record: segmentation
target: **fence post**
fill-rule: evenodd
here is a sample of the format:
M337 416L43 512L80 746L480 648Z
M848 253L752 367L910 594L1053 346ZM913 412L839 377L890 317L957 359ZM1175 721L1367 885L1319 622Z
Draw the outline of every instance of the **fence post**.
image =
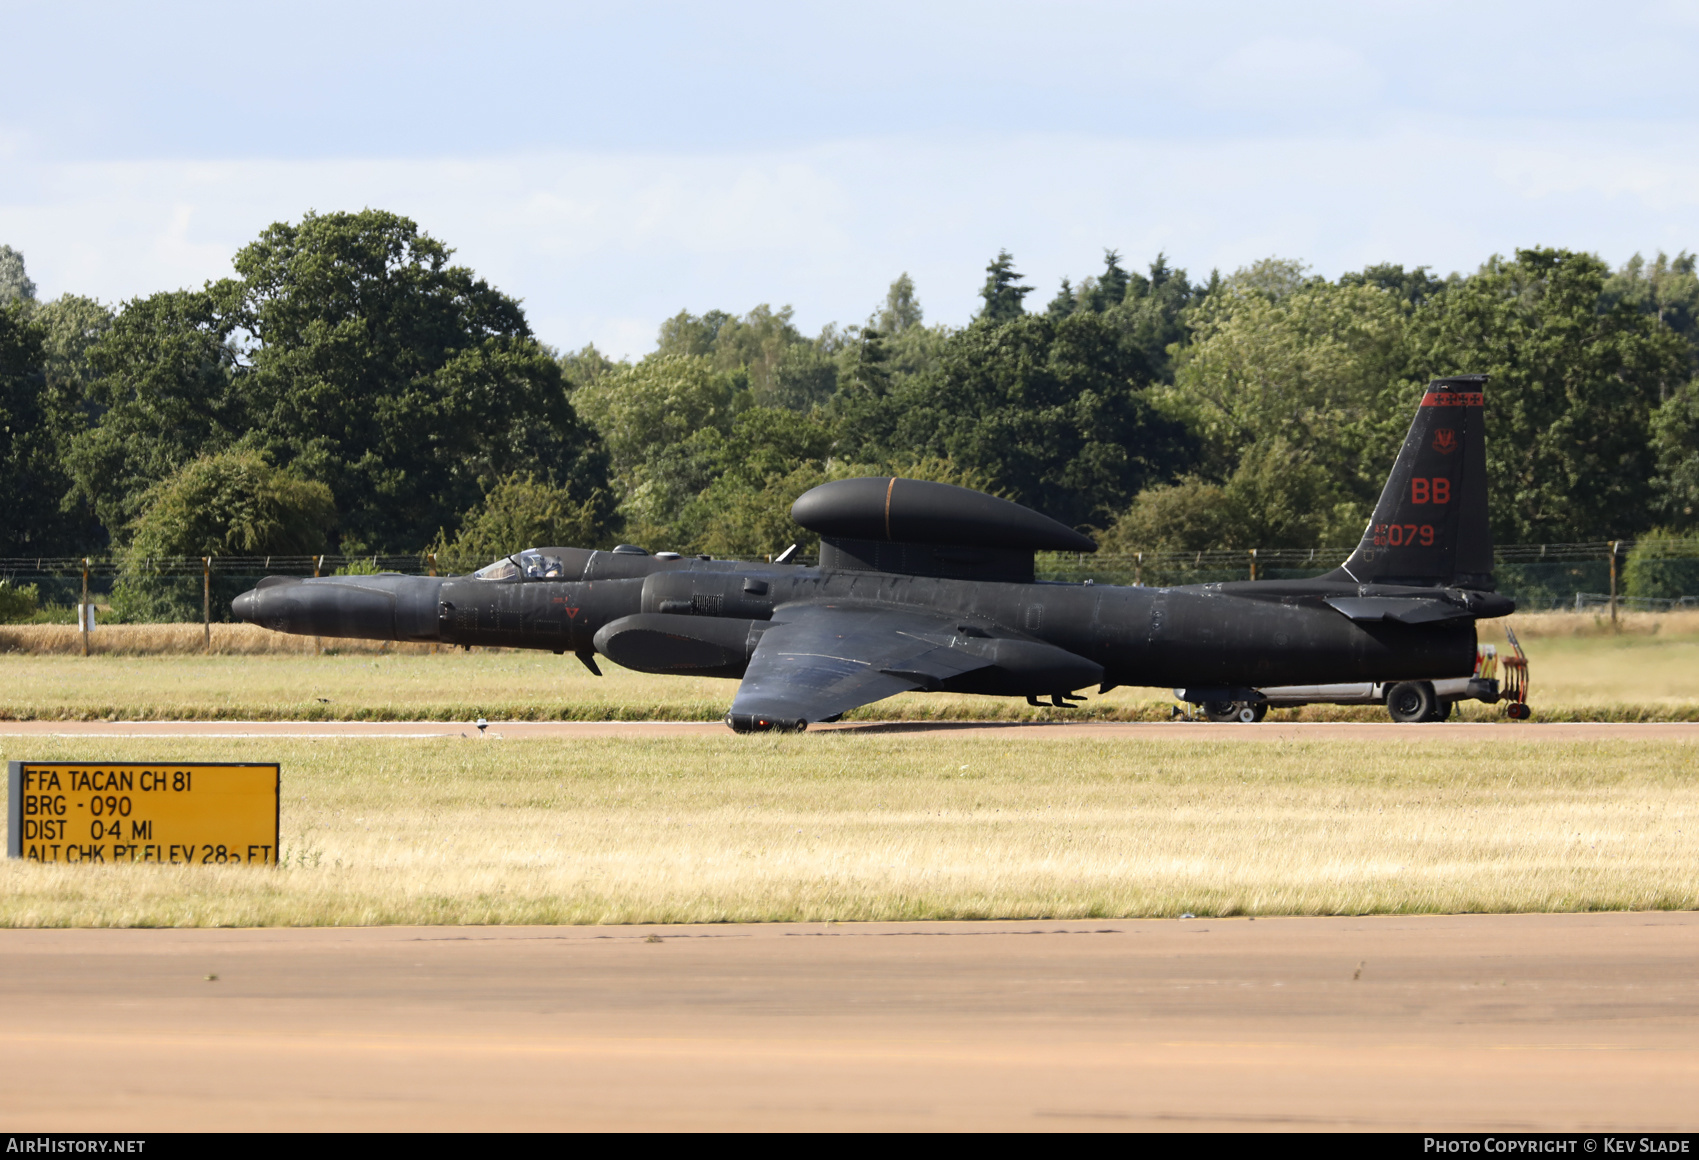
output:
M1249 550L1250 560L1250 572L1249 579L1254 582L1257 578L1257 549L1253 548Z
M82 602L79 611L79 623L81 635L82 656L87 657L89 653L89 558L85 557L82 562Z
M1617 555L1620 541L1612 541L1610 547L1610 570L1609 574L1610 588L1609 602L1610 606L1610 616L1613 628L1617 625L1618 590L1617 563Z
M1143 586L1142 575L1142 558L1143 554L1142 551L1135 553L1135 586Z
M203 608L204 650L209 656L211 651L210 634L210 567L211 557L206 555L203 559Z

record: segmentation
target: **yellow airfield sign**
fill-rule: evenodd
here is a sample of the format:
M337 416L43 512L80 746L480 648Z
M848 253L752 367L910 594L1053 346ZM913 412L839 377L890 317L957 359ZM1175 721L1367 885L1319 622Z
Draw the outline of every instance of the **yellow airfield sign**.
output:
M11 857L40 862L111 864L121 862L208 864L276 864L278 856L280 768L278 764L13 762L9 763L8 853Z

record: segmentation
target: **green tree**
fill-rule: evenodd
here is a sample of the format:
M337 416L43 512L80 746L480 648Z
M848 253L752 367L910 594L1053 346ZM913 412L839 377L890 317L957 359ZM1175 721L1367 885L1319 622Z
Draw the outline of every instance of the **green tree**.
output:
M742 374L716 371L708 355L653 354L636 364L614 370L573 395L575 405L604 441L612 457L613 485L631 536L650 539L669 532L681 508L710 483L714 470L712 438L726 434L737 412Z
M569 393L596 381L602 376L616 369L620 365L603 354L591 343L579 350L559 356L558 361Z
M784 496L793 485L822 480L834 437L830 428L815 418L779 408L753 407L738 415L727 434L705 433L698 445L710 468L708 484L683 507L671 531L675 550L739 556L756 556L780 551L795 537Z
M585 499L604 488L606 467L602 451L574 413L558 363L534 338L518 304L467 269L449 264L452 251L401 216L369 210L354 214L307 215L299 225L276 223L235 257L242 284L236 320L258 343L244 390L256 413L256 442L330 486L341 500L343 525L353 540L374 547L418 547L498 481L516 471L532 471Z
M1007 322L1025 315L1023 300L1032 288L1020 285L1025 278L1014 269L1012 255L1006 250L1000 250L997 256L987 268L987 278L980 293L984 303L979 318L994 325Z
M92 378L82 392L95 421L69 438L67 461L76 499L88 503L115 541L123 542L152 485L204 454L228 449L253 423L252 411L235 382L238 372L236 350L229 344L237 287L227 281L199 291L165 292L126 303L107 331L85 351Z
M15 301L34 301L36 294L36 286L27 274L23 256L20 252L8 245L0 244L0 307L4 307Z
M1098 276L1087 276L1076 286L1067 278L1063 278L1057 295L1048 305L1046 313L1057 318L1084 311L1102 314L1116 330L1121 340L1145 362L1156 382L1172 382L1172 349L1187 338L1187 316L1220 282L1216 275L1208 286L1194 287L1184 270L1170 267L1162 253L1150 264L1148 276L1122 269L1117 251L1105 249L1105 270Z
M1699 555L1690 539L1673 536L1660 529L1651 535L1639 538L1625 560L1623 574L1625 594L1631 597L1669 600L1687 596L1699 596Z
M890 285L884 304L861 330L874 330L880 335L880 363L893 381L922 374L934 370L950 331L946 326L925 326L923 311L910 275L904 273ZM865 353L856 328L841 333L829 328L822 345L834 346L839 365L839 382L852 378Z
M837 389L838 363L831 353L814 343L802 342L788 346L774 366L765 389L751 389L756 404L781 407L800 412L805 412L828 401Z
M1249 448L1230 477L1220 484L1192 475L1172 485L1157 485L1141 491L1132 504L1099 538L1101 552L1309 547L1352 544L1361 532L1357 506L1342 498L1335 473L1308 453L1277 440Z
M533 474L514 474L502 479L459 521L459 528L452 538L443 530L433 545L439 568L456 573L468 572L500 558L531 547L558 546L593 547L605 546L605 531L598 496L580 500L568 489L537 480Z
M693 522L690 541L679 541L683 550L726 556L757 557L776 554L794 542L805 554L817 551L819 536L792 523L788 513L795 500L808 489L834 479L886 474L955 484L980 490L995 490L991 481L979 473L962 469L950 461L933 458L907 459L885 464L858 464L834 460L823 454L808 454L805 444L792 443L789 448L768 447L760 457L764 461L756 471L748 468L717 477L686 514Z
M715 371L707 356L655 354L632 366L622 367L574 393L574 404L607 445L615 472L623 477L640 468L656 448L681 442L694 432L708 427L727 431L735 412L736 378Z
M128 546L113 601L120 620L199 620L204 596L200 577L160 567L160 557L305 556L324 550L337 513L329 486L275 467L260 453L250 450L230 450L194 459L138 497L140 512L129 531ZM211 612L216 619L228 619L228 601L250 581L216 575Z
M794 310L788 305L776 311L762 303L741 317L713 309L700 317L683 312L663 322L656 355L701 356L714 371L740 377L755 404L805 410L829 398L835 386L836 369L829 334L812 341L799 332L793 322Z
M1638 253L1605 281L1603 299L1609 306L1620 303L1654 319L1660 329L1666 329L1681 337L1688 350L1687 375L1699 371L1699 275L1695 269L1695 255L1684 250L1673 259L1660 251L1650 264ZM1660 386L1660 401L1666 398L1680 383L1662 382Z
M1392 264L1370 265L1359 272L1349 272L1340 276L1337 284L1342 287L1371 286L1389 291L1413 307L1422 306L1443 292L1448 285L1447 281L1430 275L1425 266L1406 271L1402 265Z
M330 488L274 466L261 454L250 450L234 450L197 458L143 494L141 512L134 523L128 549L132 558L222 555L243 556L304 556L324 551L337 512Z
M42 334L27 315L24 303L15 300L0 306L0 499L8 518L0 523L0 554L19 555L30 550L33 517L41 506L52 502L52 495L32 494L32 477L41 454L35 438L42 424L41 401L44 385Z
M65 294L34 309L32 318L43 337L43 385L38 436L44 455L38 488L39 551L68 555L100 550L109 538L89 503L80 493L70 469L74 442L89 424L91 406L90 389L97 375L89 359L91 349L112 330L114 312L95 299Z
M1306 274L1307 267L1299 260L1271 257L1254 262L1236 271L1225 280L1230 289L1243 294L1259 294L1273 301L1279 301L1321 280Z
M1673 528L1691 532L1699 528L1699 380L1694 380L1677 390L1656 409L1651 418L1652 437L1657 469L1652 482L1657 506Z
M893 376L884 336L879 330L868 327L862 329L859 342L855 347L855 362L845 384L846 390L858 396L873 400L883 399L890 392Z
M661 323L656 355L711 356L715 353L719 332L724 325L733 320L734 316L720 310L711 310L699 317L683 311Z
M572 409L560 363L531 334L517 303L450 260L451 251L398 215L370 210L355 214L306 215L299 224L276 223L236 256L237 279L129 303L87 355L97 377L87 393L97 419L73 441L71 463L77 486L115 535L127 527L147 486L201 455L241 445L331 487L339 502L346 546L363 550L415 548L473 504L496 480L519 470L532 471L583 498L606 492L606 454Z
M1093 290L1089 308L1100 313L1113 307L1121 305L1126 296L1133 278L1120 264L1120 256L1116 250L1106 248L1104 252L1105 267L1097 279Z
M948 338L935 371L896 384L878 404L846 409L839 421L838 457L858 463L889 463L904 459L939 458L981 475L1011 497L1074 525L1101 520L1122 509L1144 485L1172 478L1189 463L1189 443L1181 425L1158 414L1144 394L1149 371L1101 316L1085 313L1059 319L1044 315L1025 316L1001 326L980 322Z
M1410 309L1391 292L1369 285L1334 286L1318 281L1278 296L1229 284L1196 309L1193 342L1179 352L1174 386L1162 394L1164 408L1183 419L1203 439L1205 476L1224 481L1234 474L1247 451L1281 444L1329 470L1335 483L1327 508L1353 500L1366 520L1404 434L1419 386L1411 386Z
M37 585L16 585L6 580L0 580L0 623L24 623L35 619L40 609L40 594Z
M56 304L41 307L24 300L0 308L0 500L8 517L0 523L0 555L69 555L99 548L105 537L86 508L64 501L72 483L66 469L68 440L84 420L79 385L61 377Z
M1487 450L1495 537L1501 542L1546 543L1629 537L1651 526L1655 460L1650 441L1650 419L1665 384L1679 381L1688 356L1680 337L1625 302L1611 303L1603 293L1609 270L1594 256L1561 250L1519 250L1512 261L1494 257L1477 274L1449 290L1419 314L1421 379L1459 373L1488 373Z
M1219 289L1219 277L1212 274L1211 283L1200 286L1191 283L1185 270L1170 267L1164 254L1160 253L1148 268L1148 276L1131 273L1119 304L1106 308L1106 317L1119 333L1122 342L1138 354L1150 368L1153 381L1170 384L1174 378L1174 351L1188 337L1188 320L1197 307Z
M1046 306L1046 314L1056 318L1064 317L1075 312L1079 306L1078 295L1070 279L1064 276L1060 281L1058 292Z
M874 327L884 334L898 336L913 327L918 327L923 323L924 314L917 297L914 281L905 271L889 287L885 303L878 313Z

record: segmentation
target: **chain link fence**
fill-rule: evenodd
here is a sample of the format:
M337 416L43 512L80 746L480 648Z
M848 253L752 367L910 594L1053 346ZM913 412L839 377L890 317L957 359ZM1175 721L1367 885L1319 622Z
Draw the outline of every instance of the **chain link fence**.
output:
M1621 607L1652 610L1699 605L1699 537L1601 541L1565 544L1500 546L1495 552L1495 579L1498 590L1514 598L1523 610L1583 609L1615 599ZM1165 586L1233 581L1313 578L1339 567L1351 553L1345 548L1074 554L1039 554L1039 578L1127 585Z
M85 599L108 604L121 584L172 592L180 619L199 619L207 605L214 620L227 620L229 599L267 575L320 576L385 572L422 575L439 573L435 555L421 552L400 554L291 556L126 558L122 557L0 557L0 580L13 589L33 584L39 605L70 609ZM1497 589L1513 597L1524 610L1587 609L1616 602L1620 608L1656 610L1699 606L1699 537L1502 546L1494 553ZM1124 585L1169 586L1231 581L1313 578L1340 566L1350 549L1318 548L1076 554L1040 552L1036 562L1039 579Z

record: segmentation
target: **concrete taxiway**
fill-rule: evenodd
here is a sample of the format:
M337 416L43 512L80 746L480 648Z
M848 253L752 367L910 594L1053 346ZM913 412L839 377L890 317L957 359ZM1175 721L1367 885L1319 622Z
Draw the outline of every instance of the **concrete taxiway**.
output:
M1 931L0 1126L9 1131L135 1132L172 1129L1158 1129L1693 1130L1699 1119L1699 914L1623 914L667 927Z
M1101 739L1279 741L1342 739L1364 741L1464 741L1475 743L1536 740L1544 741L1655 740L1699 741L1699 722L1559 722L1553 723L1455 722L1412 725L1387 722L1266 722L1254 724L1195 722L990 722L920 721L912 722L849 722L813 726L809 731L1011 741L1080 737ZM482 734L473 722L395 721L0 721L0 736L166 738L205 737L420 738L558 738L563 739L685 737L716 738L733 736L721 722L492 722Z

